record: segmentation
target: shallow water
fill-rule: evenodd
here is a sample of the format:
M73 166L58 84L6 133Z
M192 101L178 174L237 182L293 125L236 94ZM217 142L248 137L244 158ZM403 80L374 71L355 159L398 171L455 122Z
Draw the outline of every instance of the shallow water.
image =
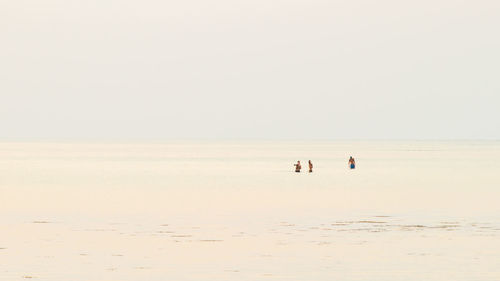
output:
M271 142L237 143L221 142L191 143L0 143L0 280L34 279L39 280L500 280L500 173L500 142L382 142ZM314 164L314 173L293 173L293 163L300 159L305 164L310 158ZM357 160L357 170L347 170L347 160L351 154Z

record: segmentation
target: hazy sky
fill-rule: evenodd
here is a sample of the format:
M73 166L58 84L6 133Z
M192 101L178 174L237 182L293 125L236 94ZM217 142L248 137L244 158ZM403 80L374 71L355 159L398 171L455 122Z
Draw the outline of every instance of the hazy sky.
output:
M0 0L0 140L77 138L176 139L194 138L225 139L329 139L390 138L444 139L457 138L500 139L500 1L422 0L418 1L386 0L379 1L369 0L322 1L312 0L212 0L155 1L147 0Z

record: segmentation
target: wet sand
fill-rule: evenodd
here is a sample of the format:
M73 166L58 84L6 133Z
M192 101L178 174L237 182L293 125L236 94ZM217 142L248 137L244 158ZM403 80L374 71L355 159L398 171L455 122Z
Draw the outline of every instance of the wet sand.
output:
M0 143L0 212L0 280L352 280L500 280L500 207L497 203L500 193L500 165L494 161L500 158L500 142L444 142L260 143L92 143ZM293 173L293 162L314 162L315 173ZM349 154L357 159L357 170L347 170Z

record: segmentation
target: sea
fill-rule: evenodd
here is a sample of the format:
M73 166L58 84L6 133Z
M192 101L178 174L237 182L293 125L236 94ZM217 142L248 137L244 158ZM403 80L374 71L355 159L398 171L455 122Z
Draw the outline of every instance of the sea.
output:
M0 280L101 281L173 280L177 281L260 280L427 281L499 281L500 275L500 141L383 141L208 141L146 142L0 142ZM348 169L349 156L356 159L356 169ZM295 173L293 163L302 162L302 173ZM308 173L307 163L311 159L314 172Z

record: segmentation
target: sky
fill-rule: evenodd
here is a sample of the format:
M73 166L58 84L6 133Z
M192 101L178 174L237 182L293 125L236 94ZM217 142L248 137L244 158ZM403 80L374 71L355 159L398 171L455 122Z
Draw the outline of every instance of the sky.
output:
M419 1L384 0L287 0L186 0L182 1L122 0L0 0L0 140L73 139L267 139L300 140L375 139L500 139L500 1L423 0Z

